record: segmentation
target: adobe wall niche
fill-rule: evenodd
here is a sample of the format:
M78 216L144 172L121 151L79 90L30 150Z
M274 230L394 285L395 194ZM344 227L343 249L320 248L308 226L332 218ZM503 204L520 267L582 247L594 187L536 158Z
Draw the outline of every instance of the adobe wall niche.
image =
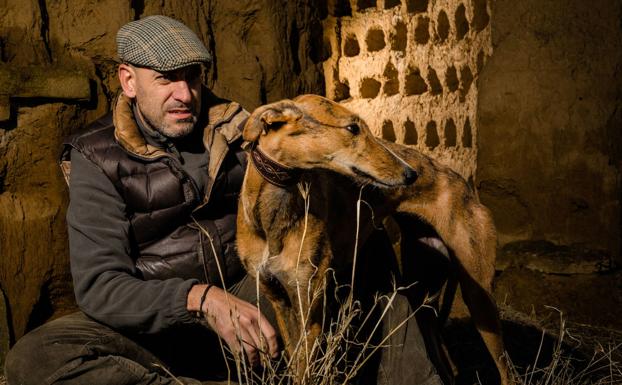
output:
M478 90L475 81L492 49L488 4L484 1L444 0L435 1L419 0L394 1L390 0L372 1L333 1L328 4L328 16L324 21L324 36L330 47L331 56L324 63L327 96L342 103L363 117L375 134L389 140L413 146L449 165L472 182L477 168L477 112Z

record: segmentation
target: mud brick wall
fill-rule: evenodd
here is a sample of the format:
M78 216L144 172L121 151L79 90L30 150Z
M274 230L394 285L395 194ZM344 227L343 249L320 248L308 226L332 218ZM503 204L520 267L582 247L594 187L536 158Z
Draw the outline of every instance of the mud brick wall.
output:
M324 22L324 36L330 47L330 57L324 63L327 96L341 102L362 116L375 134L389 140L413 146L447 164L472 181L476 172L477 138L477 112L478 92L476 80L486 60L492 54L489 4L484 0L351 0L328 2L328 16Z

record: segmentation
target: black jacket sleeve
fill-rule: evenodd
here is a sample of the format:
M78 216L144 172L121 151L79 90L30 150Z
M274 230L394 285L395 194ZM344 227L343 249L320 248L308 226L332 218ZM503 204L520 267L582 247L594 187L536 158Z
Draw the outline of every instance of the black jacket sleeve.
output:
M194 318L186 309L187 296L190 288L199 281L176 278L164 280L141 280L130 254L129 223L125 211L125 204L112 183L99 168L87 160L77 150L72 150L71 157L70 202L67 214L71 267L77 303L81 310L91 317L118 330L140 333L156 333L177 324L196 322Z

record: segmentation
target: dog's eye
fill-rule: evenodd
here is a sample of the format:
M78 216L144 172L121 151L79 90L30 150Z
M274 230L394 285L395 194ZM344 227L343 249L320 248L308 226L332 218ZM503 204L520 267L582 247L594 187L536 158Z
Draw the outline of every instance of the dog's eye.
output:
M347 126L346 129L354 135L357 135L360 131L360 127L356 124L351 124Z

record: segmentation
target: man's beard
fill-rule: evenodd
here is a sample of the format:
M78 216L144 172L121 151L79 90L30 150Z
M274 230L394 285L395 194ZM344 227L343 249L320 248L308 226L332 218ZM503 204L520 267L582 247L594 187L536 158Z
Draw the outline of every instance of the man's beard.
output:
M178 119L174 122L177 124L173 127L167 123L163 117L155 121L148 116L140 107L140 102L139 104L139 109L144 120L151 128L166 137L172 139L181 138L187 136L193 131L198 119L193 109L191 108L192 116L182 119ZM184 108L188 108L185 105Z
M184 137L190 134L193 130L197 119L193 116L188 118L176 120L177 125L175 129L171 129L169 125L165 123L159 126L153 126L158 132L167 137L173 139Z

